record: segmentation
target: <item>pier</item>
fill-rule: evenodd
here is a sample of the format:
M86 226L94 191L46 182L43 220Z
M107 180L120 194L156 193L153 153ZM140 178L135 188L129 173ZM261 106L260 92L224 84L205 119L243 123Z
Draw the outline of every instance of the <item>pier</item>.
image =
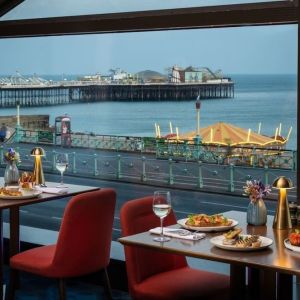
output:
M53 82L49 81L36 83L20 84L0 83L0 107L15 107L17 103L27 107L78 103L108 101L175 101L194 100L200 93L201 99L209 99L230 98L234 98L234 84L232 81L226 82L196 83L167 83L123 84L116 84L110 83L106 84L94 82L70 81Z

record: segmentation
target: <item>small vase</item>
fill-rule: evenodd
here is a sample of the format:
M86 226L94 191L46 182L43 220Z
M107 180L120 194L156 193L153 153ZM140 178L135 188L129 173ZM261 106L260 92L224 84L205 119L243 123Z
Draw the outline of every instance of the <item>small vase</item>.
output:
M259 199L255 202L250 201L250 202L247 209L247 223L250 225L254 225L256 226L261 225L265 225L267 221L267 210L264 202L263 199Z
M9 162L6 167L4 175L4 179L5 185L11 185L18 184L19 178L19 171L15 162Z

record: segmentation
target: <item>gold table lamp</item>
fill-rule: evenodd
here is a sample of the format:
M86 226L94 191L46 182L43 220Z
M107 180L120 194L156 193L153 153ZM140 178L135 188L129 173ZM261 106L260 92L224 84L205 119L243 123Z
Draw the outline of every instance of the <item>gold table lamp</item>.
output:
M287 191L285 190L293 188L293 185L291 180L290 179L283 176L279 176L281 177L276 178L272 186L277 189L279 189L279 195L277 208L276 213L274 218L273 227L275 229L283 230L292 228L288 202L287 197Z
M36 147L31 150L31 156L34 156L35 160L34 161L34 172L35 184L38 185L45 185L45 181L44 176L42 165L42 156L45 156L45 152L43 148L39 147Z

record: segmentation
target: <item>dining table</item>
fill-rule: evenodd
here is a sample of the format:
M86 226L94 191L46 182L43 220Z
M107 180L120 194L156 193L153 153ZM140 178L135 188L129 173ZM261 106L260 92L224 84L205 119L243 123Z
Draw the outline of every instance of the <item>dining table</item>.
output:
M300 252L294 251L287 249L284 242L287 238L290 230L281 230L273 229L273 216L268 215L266 225L262 226L258 226L248 225L246 221L246 213L232 210L222 213L226 217L232 219L238 222L237 227L241 228L243 234L257 235L271 239L271 244L265 248L251 249L253 251L247 251L236 249L223 249L211 243L211 239L223 235L223 232L205 232L205 238L198 240L188 240L174 237L168 242L160 243L153 240L154 235L148 231L129 236L120 237L119 242L125 246L143 247L145 248L207 260L225 263L230 265L230 289L231 299L245 299L246 294L250 295L250 299L279 300L293 300L293 275L300 276ZM177 223L171 227L181 227Z
M23 197L19 197L22 199L13 199L14 197L0 197L0 261L0 285L2 288L0 288L0 299L3 299L3 232L3 210L8 208L9 212L9 227L10 231L9 240L9 257L10 257L16 254L20 251L20 220L19 216L20 212L20 207L26 206L48 201L56 200L77 195L82 193L99 190L99 187L86 186L82 185L67 184L66 188L63 189L55 187L59 184L58 183L52 182L46 182L47 188L43 189L47 192L42 192L36 196L27 198L27 196ZM0 187L4 186L3 178L0 178Z

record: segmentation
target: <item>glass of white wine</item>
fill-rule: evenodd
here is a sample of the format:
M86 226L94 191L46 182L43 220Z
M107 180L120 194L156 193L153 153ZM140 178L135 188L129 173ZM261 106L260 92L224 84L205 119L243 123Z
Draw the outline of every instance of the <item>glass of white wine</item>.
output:
M61 188L68 187L64 184L63 179L63 175L66 170L68 166L68 154L64 153L57 153L55 157L55 164L56 168L61 174L61 181L59 185L57 187Z
M170 240L170 238L165 236L164 237L163 226L163 219L170 213L171 209L171 196L169 191L156 191L154 192L153 203L153 210L156 216L160 217L161 232L159 237L154 238L154 241L162 242L166 242Z

